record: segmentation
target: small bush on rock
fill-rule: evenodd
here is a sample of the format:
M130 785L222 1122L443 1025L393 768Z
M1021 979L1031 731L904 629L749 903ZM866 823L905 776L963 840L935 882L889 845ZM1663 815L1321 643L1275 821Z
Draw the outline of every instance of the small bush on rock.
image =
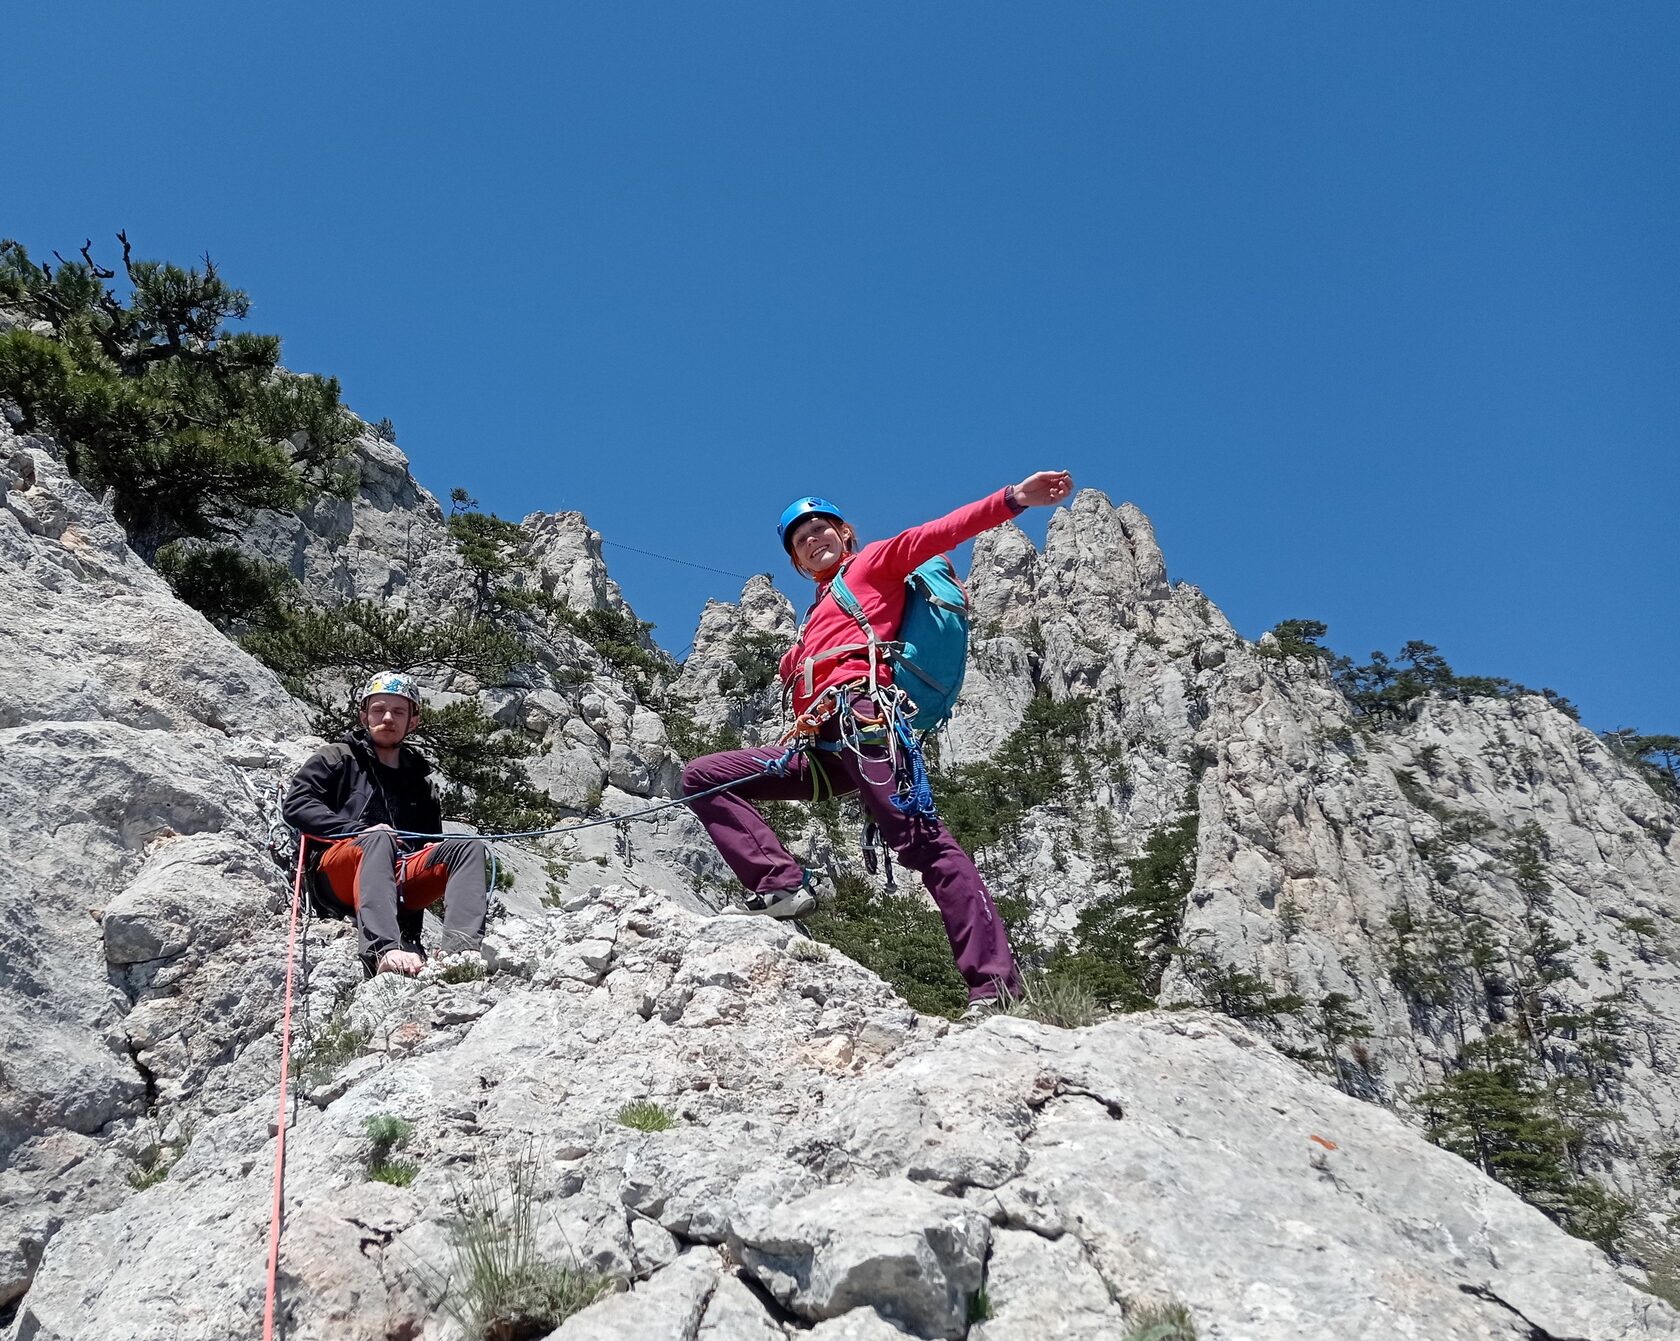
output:
M545 1336L610 1289L608 1281L580 1267L552 1262L539 1253L536 1238L536 1180L541 1164L536 1150L529 1148L504 1167L488 1161L480 1163L465 1184L454 1188L451 1263L442 1279L424 1270L428 1286L439 1298L440 1306L472 1341L526 1341Z
M324 493L349 497L357 478L347 456L358 426L340 403L337 379L290 374L280 366L280 338L228 329L249 314L249 297L227 283L207 256L202 270L134 258L127 237L120 232L123 278L94 259L89 242L77 262L35 263L15 240L0 241L0 308L22 320L0 334L0 392L22 409L25 429L51 431L63 445L69 470L95 494L108 493L112 510L137 553L149 561L170 541L234 536L256 511L298 509Z
M414 1130L412 1122L387 1114L378 1114L364 1120L364 1130L373 1145L367 1163L368 1179L405 1187L412 1183L419 1170L419 1164L409 1160L395 1160L391 1158L393 1151L407 1144Z
M666 1130L676 1125L675 1118L658 1103L647 1099L629 1101L620 1109L617 1118L620 1124L643 1132L654 1132Z
M1137 1310L1135 1317L1129 1317L1129 1328L1122 1341L1197 1341L1197 1333L1192 1316L1186 1308L1176 1304Z
M1090 984L1073 975L1040 972L1024 977L1022 994L1004 1007L1002 1013L1065 1029L1079 1028L1107 1019L1111 1012L1099 1001L1095 991Z
M350 1026L345 1007L341 1005L328 1021L319 1035L307 1041L302 1053L292 1055L291 1071L307 1091L318 1088L330 1080L348 1063L366 1050L370 1037L368 1029Z
M481 958L464 958L445 967L438 975L438 980L443 983L453 985L486 979L487 969Z

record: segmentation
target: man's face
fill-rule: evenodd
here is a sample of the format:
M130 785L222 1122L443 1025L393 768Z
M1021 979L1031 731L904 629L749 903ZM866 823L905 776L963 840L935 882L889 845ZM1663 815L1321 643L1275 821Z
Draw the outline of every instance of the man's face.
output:
M360 720L377 747L390 748L400 744L418 724L419 712L413 702L403 695L381 694L372 696L363 702L360 712Z

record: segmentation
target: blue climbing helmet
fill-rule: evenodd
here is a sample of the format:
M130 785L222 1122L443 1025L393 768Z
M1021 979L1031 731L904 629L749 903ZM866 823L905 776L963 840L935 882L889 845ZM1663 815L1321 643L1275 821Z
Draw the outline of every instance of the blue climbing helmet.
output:
M792 554L790 534L799 521L808 516L815 515L828 517L838 524L845 524L844 516L832 502L817 496L805 496L788 505L782 513L777 526L778 537L787 553Z

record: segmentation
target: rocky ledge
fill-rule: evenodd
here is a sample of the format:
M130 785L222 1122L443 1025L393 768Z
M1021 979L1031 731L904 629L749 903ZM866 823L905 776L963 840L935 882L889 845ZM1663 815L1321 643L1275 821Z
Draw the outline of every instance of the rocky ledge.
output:
M1159 1316L1191 1319L1199 1337L1647 1338L1680 1336L1673 1313L1619 1278L1600 1254L1387 1113L1325 1086L1231 1020L1197 1012L1152 1012L1069 1032L1006 1016L966 1029L911 1012L874 975L779 923L695 914L649 889L613 884L571 895L566 906L496 922L488 978L358 981L345 927L319 923L308 932L298 1087L290 1118L280 1296L286 1337L362 1341L462 1336L439 1299L472 1275L458 1248L477 1188L522 1207L532 1251L612 1281L611 1291L549 1334L556 1338L893 1338L1118 1338ZM273 1088L203 1125L167 1178L109 1211L69 1223L54 1239L14 1324L15 1341L217 1341L256 1334L262 1309L277 1094ZM369 1177L380 1154L368 1119L398 1119L411 1181L403 1187ZM650 1132L632 1128L638 1104L673 1124Z

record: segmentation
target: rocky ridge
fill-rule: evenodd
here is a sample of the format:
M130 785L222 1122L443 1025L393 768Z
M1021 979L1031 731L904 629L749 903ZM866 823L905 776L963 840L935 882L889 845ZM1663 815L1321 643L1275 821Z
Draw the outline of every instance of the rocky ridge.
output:
M962 1033L908 1010L874 975L773 925L710 917L715 860L691 820L678 814L654 829L589 831L544 859L520 855L485 982L360 982L342 925L307 932L303 1098L294 1106L282 1283L289 1336L454 1336L434 1297L463 1178L528 1165L543 1249L636 1283L561 1327L570 1336L1116 1336L1160 1305L1186 1306L1204 1337L1341 1336L1358 1327L1429 1336L1674 1336L1674 1315L1618 1278L1599 1254L1386 1113L1310 1076L1239 1025L1201 1013L1140 1014L1071 1033L1008 1019ZM0 638L4 823L22 860L0 880L7 939L0 999L9 1041L0 1081L0 1299L14 1338L250 1336L260 1309L286 889L260 853L266 798L312 744L302 714L266 672L175 600L41 442L1 430L0 563L22 611ZM972 581L982 636L949 757L986 758L1040 693L1093 700L1079 747L1110 761L1092 789L1118 852L1134 851L1193 794L1201 822L1185 930L1212 954L1303 990L1350 992L1374 1024L1360 1068L1372 1098L1393 1099L1447 1063L1458 1034L1483 1027L1472 996L1423 1013L1393 985L1382 941L1396 900L1436 901L1449 886L1513 929L1533 914L1505 859L1512 823L1533 819L1547 834L1547 914L1575 946L1583 993L1614 982L1640 1025L1647 1060L1618 1069L1625 1140L1595 1146L1596 1172L1660 1209L1664 1192L1640 1147L1675 1139L1672 808L1543 700L1427 704L1397 729L1362 736L1320 672L1245 644L1195 589L1170 584L1146 518L1088 491L1054 521L1042 555L1011 527L978 543ZM636 682L564 629L549 630L515 685L440 684L542 741L536 776L555 795L620 811L675 784L660 686ZM439 509L383 445L364 438L363 496L323 527L289 532L292 570L323 594L380 596L435 609L461 596ZM770 703L750 689L751 635L782 636L793 612L758 578L737 607L710 606L676 689L750 738L769 729ZM1090 816L1070 801L1041 807L993 873L1028 896L1049 928L1123 882L1080 836ZM527 518L540 543L537 582L601 609L620 601L581 517ZM365 1119L383 1113L414 1122L412 1186L367 1181ZM623 1103L646 1096L679 1120L672 1131L637 1134L615 1120ZM1439 786L1432 811L1396 777L1422 758ZM1657 922L1656 936L1621 935L1605 904ZM128 1180L161 1152L180 1160L144 1191ZM348 1038L357 1054L334 1069L309 1051ZM1193 976L1178 972L1163 995L1196 1000ZM1443 878L1439 837L1451 825L1453 869ZM1453 823L1459 809L1487 815L1490 829ZM207 1284L203 1248L230 1266Z

